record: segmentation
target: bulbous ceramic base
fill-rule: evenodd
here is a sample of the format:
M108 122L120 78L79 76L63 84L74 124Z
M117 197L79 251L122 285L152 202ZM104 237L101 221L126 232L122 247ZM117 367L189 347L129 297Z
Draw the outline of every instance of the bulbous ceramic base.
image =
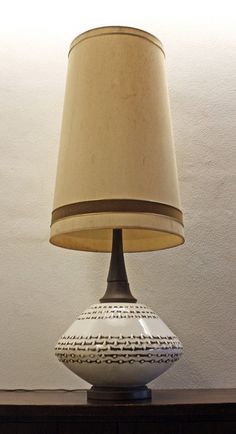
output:
M164 323L154 311L142 303L101 303L92 305L82 313L59 340L55 349L59 361L81 378L94 386L99 393L106 388L108 392L112 389L127 390L131 388L142 388L148 383L170 368L173 363L179 359L183 349L181 342ZM95 394L90 393L91 400ZM132 399L140 399L136 393L137 397Z

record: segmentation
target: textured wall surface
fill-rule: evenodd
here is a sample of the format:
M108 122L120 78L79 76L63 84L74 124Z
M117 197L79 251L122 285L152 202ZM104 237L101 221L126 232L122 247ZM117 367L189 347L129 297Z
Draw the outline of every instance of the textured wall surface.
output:
M151 305L184 343L185 353L182 359L167 373L153 383L157 388L211 388L236 386L235 334L236 330L235 263L236 254L235 191L235 153L236 35L234 27L233 2L203 2L147 1L97 2L77 2L73 1L9 2L1 8L0 38L0 136L1 158L0 166L1 270L0 337L0 388L78 388L86 385L58 363L53 353L54 344L59 336L70 324L78 313L97 300L104 293L109 255L69 251L51 246L48 241L67 62L67 50L72 39L79 33L92 27L117 24L138 27L153 33L163 41L167 57L167 67L181 194L185 219L186 245L163 252L125 255L131 288L140 301Z

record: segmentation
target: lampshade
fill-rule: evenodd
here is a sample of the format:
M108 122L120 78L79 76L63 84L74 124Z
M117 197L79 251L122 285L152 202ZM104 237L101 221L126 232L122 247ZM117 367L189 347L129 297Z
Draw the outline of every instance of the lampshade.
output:
M72 42L69 53L69 61L55 193L50 238L51 243L65 248L83 250L109 252L112 247L112 229L123 228L123 244L125 252L149 251L173 247L183 243L183 225L178 188L178 183L167 86L165 74L165 56L161 42L154 36L144 31L127 27L105 27L91 30L80 35Z

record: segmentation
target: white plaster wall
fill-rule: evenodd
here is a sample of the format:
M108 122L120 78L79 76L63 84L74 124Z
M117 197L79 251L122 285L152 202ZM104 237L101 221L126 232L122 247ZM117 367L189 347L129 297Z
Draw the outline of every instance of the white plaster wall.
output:
M87 385L58 363L53 354L54 342L80 312L104 293L109 255L68 251L51 246L48 241L67 62L67 50L72 39L79 33L92 27L117 24L138 27L156 34L164 43L167 56L167 69L175 135L181 193L185 218L186 245L163 252L127 255L127 267L131 286L138 299L151 305L184 342L185 355L173 368L154 383L155 387L168 388L199 388L236 387L235 333L236 329L235 264L236 251L235 222L235 146L236 38L233 1L121 1L21 1L1 2L0 45L0 145L1 149L0 182L1 297L0 302L0 388L75 388Z

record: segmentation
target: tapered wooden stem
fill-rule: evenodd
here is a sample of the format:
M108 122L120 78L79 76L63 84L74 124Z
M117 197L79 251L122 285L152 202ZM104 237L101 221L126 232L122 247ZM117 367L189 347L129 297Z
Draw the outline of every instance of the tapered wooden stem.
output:
M109 271L107 281L108 283L106 291L104 295L99 301L103 303L110 302L125 302L134 303L137 301L132 295L129 286L125 265L123 250L122 229L114 229L113 234L112 251Z

